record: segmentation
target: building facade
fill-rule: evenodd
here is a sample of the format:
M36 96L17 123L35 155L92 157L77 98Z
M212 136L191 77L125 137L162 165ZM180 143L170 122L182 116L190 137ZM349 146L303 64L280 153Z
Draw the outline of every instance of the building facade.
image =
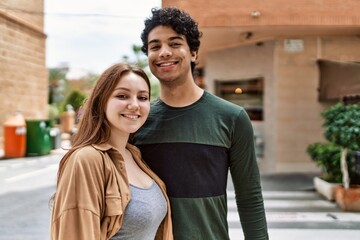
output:
M0 129L0 148L2 148L4 141L3 123L17 111L21 111L26 119L48 119L47 103L48 99L48 75L45 60L45 52L46 36L44 32L44 0L0 0L0 87L0 124L2 125Z
M324 141L322 125L323 121L319 112L341 100L344 96L360 94L360 16L357 11L360 7L360 2L356 0L299 0L290 4L287 0L258 1L250 0L162 0L162 7L175 6L185 10L196 19L203 34L199 53L198 66L203 74L202 82L207 90L244 107L248 111L253 123L260 169L265 173L287 172L318 171L317 167L307 154L306 149L309 144L320 141ZM352 68L352 75L347 69Z

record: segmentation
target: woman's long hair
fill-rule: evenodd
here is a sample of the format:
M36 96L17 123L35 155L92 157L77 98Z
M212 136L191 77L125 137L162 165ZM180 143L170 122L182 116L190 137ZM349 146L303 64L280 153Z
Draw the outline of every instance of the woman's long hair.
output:
M72 153L78 149L88 145L106 143L110 137L110 130L111 128L105 114L106 105L111 95L121 78L126 74L131 72L137 74L145 80L149 88L149 94L150 92L150 81L146 74L140 67L134 66L124 63L118 63L105 70L96 83L89 98L86 100L80 120L77 133L72 136L72 147L63 157L59 164L57 179L57 186L58 186L66 161Z

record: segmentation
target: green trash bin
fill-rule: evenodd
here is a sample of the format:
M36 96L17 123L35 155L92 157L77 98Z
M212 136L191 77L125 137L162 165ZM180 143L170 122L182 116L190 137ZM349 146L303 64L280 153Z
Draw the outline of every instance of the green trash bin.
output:
M50 135L50 129L51 129L49 120L26 120L27 135L26 138L26 154L29 156L36 156L49 154L52 148L52 139Z

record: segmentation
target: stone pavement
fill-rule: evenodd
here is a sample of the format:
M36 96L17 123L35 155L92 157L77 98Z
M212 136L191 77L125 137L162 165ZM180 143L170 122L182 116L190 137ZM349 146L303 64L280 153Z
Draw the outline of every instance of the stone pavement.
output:
M337 207L336 203L327 201L316 193L313 186L313 177L319 175L316 173L290 173L286 174L265 174L261 175L265 207L268 224L270 239L277 240L343 240L351 240L360 239L360 213L344 212ZM243 240L241 228L236 208L234 192L229 178L228 197L228 206L229 212L228 216L231 240ZM30 164L29 160L37 162L37 158L33 158L14 159L10 161L6 160L0 160L0 169L14 169L6 165L13 164ZM59 158L59 154L64 152L61 150L52 151L53 154L48 155L49 158ZM38 202L48 203L45 193L37 196L45 196L43 200ZM39 228L39 231L43 230L47 231L47 222L44 222L43 228ZM45 161L44 156L42 156L40 161ZM0 232L0 239L3 239ZM36 208L32 210L36 213ZM38 222L38 227L42 224ZM42 205L38 207L41 210Z
M351 240L360 239L360 213L350 212L344 212L333 202L327 201L314 190L313 183L313 177L319 175L316 173L288 173L286 174L264 174L261 178L263 190L264 201L270 238L274 240ZM228 194L228 199L230 236L232 240L242 240L242 232L237 215L234 192L230 190Z

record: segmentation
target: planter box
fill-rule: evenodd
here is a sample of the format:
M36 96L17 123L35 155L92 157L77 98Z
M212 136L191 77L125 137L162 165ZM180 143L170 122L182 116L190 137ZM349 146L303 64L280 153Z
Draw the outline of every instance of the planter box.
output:
M335 189L337 186L341 186L341 184L335 183L330 183L318 177L314 177L313 181L314 185L315 188L317 192L328 200L330 201L334 201L335 199Z
M360 186L358 185L353 185L348 189L343 188L343 186L337 186L335 189L335 198L336 202L342 210L347 211L349 211L360 212Z

